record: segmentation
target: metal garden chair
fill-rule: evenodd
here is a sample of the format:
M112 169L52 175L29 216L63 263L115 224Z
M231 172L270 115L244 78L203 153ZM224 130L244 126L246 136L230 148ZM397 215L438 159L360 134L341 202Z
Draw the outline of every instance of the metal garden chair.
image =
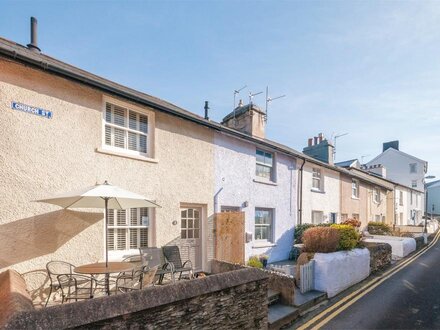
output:
M173 265L164 261L162 250L159 248L153 247L148 248L141 248L139 249L142 262L143 266L148 268L159 267L155 275L159 277L158 284L162 284L165 275L169 274L174 284L175 281L174 276L174 269Z
M125 282L117 287L120 292L127 292L135 290L141 290L146 287L154 285L154 281L156 273L158 269L158 266L148 269L144 267L140 270L135 271L131 280Z
M188 273L189 280L193 278L193 268L192 263L190 260L186 260L186 261L182 263L180 252L180 250L178 246L165 246L163 247L162 247L164 255L167 261L172 264L174 269L174 273L179 273L179 281L182 277L183 272L184 273Z
M61 289L61 285L58 276L61 275L73 275L75 266L74 265L64 261L51 261L46 264L47 273L48 273L50 284L50 289L49 294L46 301L45 305L46 307L48 303L52 294L53 293ZM93 277L83 276L83 278L77 280L77 284L80 285L90 282L91 284L93 281ZM67 279L63 277L62 279Z
M94 290L93 279L87 276L78 274L61 274L57 276L57 277L60 288L62 292L62 304L66 301L71 300L75 300L75 301L93 298Z

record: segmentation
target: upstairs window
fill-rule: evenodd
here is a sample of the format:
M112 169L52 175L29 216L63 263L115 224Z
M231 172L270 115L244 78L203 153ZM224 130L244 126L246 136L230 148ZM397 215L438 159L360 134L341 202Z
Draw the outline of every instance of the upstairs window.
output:
M355 198L359 198L359 181L355 179L353 179L352 182L352 197Z
M376 203L380 203L380 190L378 188L374 188L373 193L373 198Z
M412 188L417 188L417 180L412 180L411 183Z
M323 191L323 183L322 181L321 170L316 168L313 168L312 183L312 188L315 190Z
M256 152L256 176L262 177L262 178L273 181L274 180L274 176L273 169L274 171L273 162L273 154L262 150L257 149Z
M148 116L117 105L112 104L107 102L105 109L105 146L108 147L122 149L129 152L142 155L147 155L149 152L148 148L149 130L149 120Z
M403 206L403 191L399 191L399 205L402 206Z
M413 163L409 164L410 169L410 173L417 173L417 163Z

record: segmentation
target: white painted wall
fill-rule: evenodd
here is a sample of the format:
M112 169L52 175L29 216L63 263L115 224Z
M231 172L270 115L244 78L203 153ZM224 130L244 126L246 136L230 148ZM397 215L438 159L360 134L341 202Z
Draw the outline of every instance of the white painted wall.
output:
M426 162L399 151L392 148L391 147L371 161L366 164L368 166L381 164L386 167L387 178L398 183L411 188L412 180L417 180L417 185L416 189L420 191L424 191L424 186L425 166ZM410 163L417 163L417 173L410 173Z
M397 212L398 222L400 225L400 212L404 212L404 216L405 224L411 225L421 223L425 208L424 187L424 178L426 174L427 162L421 160L406 153L390 148L365 165L369 166L381 164L386 168L386 178L409 188L399 187L396 189L404 191L404 204L406 204L404 208L397 206L398 210ZM416 163L416 173L410 173L410 164ZM414 198L413 203L410 202L410 191L413 190ZM412 181L417 180L417 186L412 190ZM413 219L411 212L415 213L415 219Z
M215 199L214 204L215 212L220 212L222 206L235 206L242 207L242 211L245 212L245 220L246 232L252 233L253 240L246 244L245 250L247 260L251 255L269 254L269 262L287 259L293 243L293 233L297 209L296 190L296 180L297 176L295 160L279 153L275 154L276 174L276 184L266 184L255 181L260 181L255 174L256 161L255 156L256 148L254 144L231 137L221 133L215 133L214 139L215 167ZM261 244L254 239L255 235L254 227L255 207L274 208L273 244Z
M423 221L424 199L424 194L418 191L402 186L398 186L396 189L396 198L395 202L396 206L396 224L401 225L417 225ZM403 195L403 205L400 205L400 194L401 190ZM403 221L401 218L399 213L403 213ZM411 201L411 191L413 195L411 203ZM413 219L413 214L416 216Z
M339 172L328 169L324 167L306 162L303 169L303 182L302 191L303 195L302 208L303 209L302 216L302 223L312 223L312 211L322 211L324 215L324 222L330 222L330 213L337 213L337 222L340 222L341 218L340 209L340 189ZM313 189L312 188L312 182L313 168L319 168L321 171L321 176L324 181L323 190L319 192ZM301 167L303 161L297 161L297 170Z

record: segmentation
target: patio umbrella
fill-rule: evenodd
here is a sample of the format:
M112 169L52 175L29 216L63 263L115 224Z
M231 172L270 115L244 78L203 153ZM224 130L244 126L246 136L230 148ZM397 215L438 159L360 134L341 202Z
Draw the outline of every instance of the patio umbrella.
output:
M48 203L60 206L64 208L105 208L105 225L106 255L106 267L108 264L108 242L107 238L108 222L108 209L122 209L146 207L160 207L159 205L149 200L143 196L126 190L116 186L112 185L105 181L104 184L100 184L77 191L66 193L49 198L40 200L38 202Z

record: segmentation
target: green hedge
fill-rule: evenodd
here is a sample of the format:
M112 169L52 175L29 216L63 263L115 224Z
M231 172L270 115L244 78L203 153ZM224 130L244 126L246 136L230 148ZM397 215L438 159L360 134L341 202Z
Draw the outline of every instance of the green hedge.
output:
M339 231L340 235L338 250L351 250L355 248L357 246L360 239L360 235L357 232L355 228L351 225L338 224L334 224L330 226L336 229Z
M370 234L377 235L391 235L392 233L392 228L388 225L384 223L380 222L369 222L368 225L368 231Z

